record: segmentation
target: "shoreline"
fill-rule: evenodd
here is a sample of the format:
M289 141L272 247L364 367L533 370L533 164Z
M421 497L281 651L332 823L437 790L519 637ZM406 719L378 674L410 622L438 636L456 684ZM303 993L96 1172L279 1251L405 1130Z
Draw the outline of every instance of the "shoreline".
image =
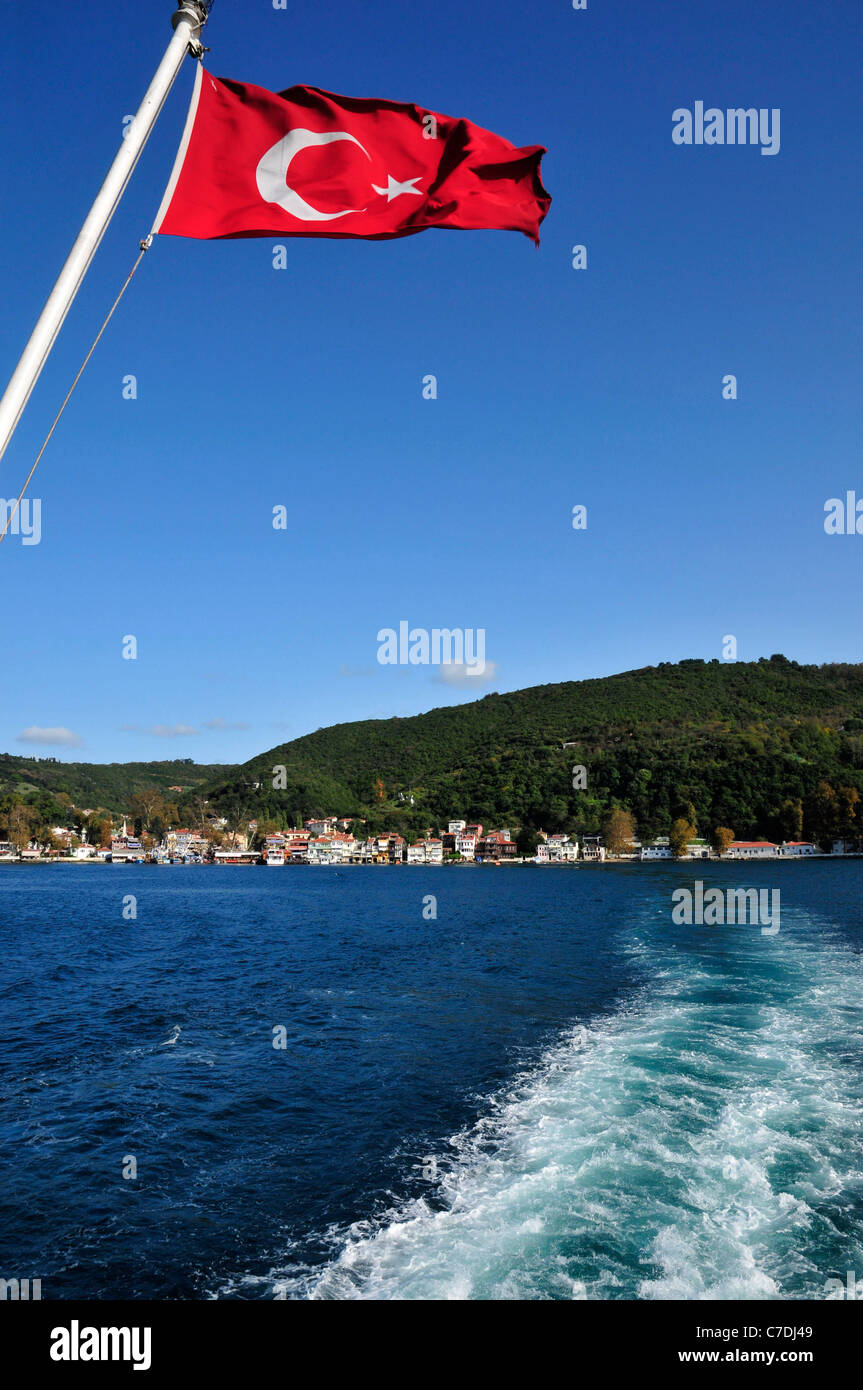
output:
M0 859L0 869L11 868L57 866L92 867L224 868L260 868L264 867L356 869L369 868L486 868L495 867L559 869L597 869L613 867L700 866L804 863L809 862L838 862L863 859L863 852L848 852L842 854L818 853L803 855L758 856L753 858L725 857L638 860L624 857L607 859L601 861L539 862L533 859L486 861L466 860L450 862L414 864L403 862L388 864L352 863L310 864L306 863L267 865L264 860L235 863L208 861L201 863L165 863L156 861L52 858L20 860Z

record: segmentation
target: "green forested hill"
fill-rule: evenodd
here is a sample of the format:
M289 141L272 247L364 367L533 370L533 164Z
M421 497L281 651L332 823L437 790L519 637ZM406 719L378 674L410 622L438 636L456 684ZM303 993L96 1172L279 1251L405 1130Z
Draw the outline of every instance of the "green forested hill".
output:
M129 797L136 792L155 787L166 793L172 785L190 789L226 775L230 770L222 765L197 765L191 759L155 762L98 764L63 762L50 758L32 758L0 753L0 798L9 794L30 798L35 793L66 794L76 806L99 808L121 813L129 809ZM173 793L169 799L176 801L178 796Z
M684 661L587 681L536 687L410 717L335 725L270 750L213 784L211 798L228 813L248 810L286 826L312 811L364 816L371 830L393 825L407 831L440 824L451 816L497 825L596 830L609 809L618 804L634 812L641 837L667 832L672 820L694 805L699 830L707 832L720 823L742 835L795 833L794 803L802 804L810 837L842 832L838 821L854 817L851 797L832 805L820 785L863 789L863 665L804 666L777 656L752 663ZM572 790L572 768L579 763L587 768L587 790ZM272 790L273 767L286 767L286 790Z
M51 798L64 792L74 804L127 813L135 792L181 786L186 792L165 796L197 825L203 812L200 798L238 825L253 815L286 827L315 812L363 817L368 832L391 828L413 833L457 817L487 825L596 832L615 805L633 812L641 838L667 833L674 818L695 816L700 833L727 825L739 836L797 837L802 829L807 838L863 834L863 807L858 819L854 800L863 790L863 665L802 666L777 656L751 663L684 661L587 681L542 686L433 710L419 716L339 724L278 746L238 767L204 766L182 761L99 765L0 755L0 807L10 796L45 802L45 816L55 815ZM573 767L586 767L587 789L573 790ZM273 790L273 768L286 768L285 790Z

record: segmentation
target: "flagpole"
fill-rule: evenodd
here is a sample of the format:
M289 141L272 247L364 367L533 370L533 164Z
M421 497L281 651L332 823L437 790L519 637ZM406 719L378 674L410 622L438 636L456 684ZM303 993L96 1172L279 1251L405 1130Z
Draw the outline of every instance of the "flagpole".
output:
M135 116L124 136L119 150L39 318L0 403L0 459L4 454L63 323L129 180L187 53L200 57L203 51L199 38L213 0L177 0L178 8L172 19L174 34Z

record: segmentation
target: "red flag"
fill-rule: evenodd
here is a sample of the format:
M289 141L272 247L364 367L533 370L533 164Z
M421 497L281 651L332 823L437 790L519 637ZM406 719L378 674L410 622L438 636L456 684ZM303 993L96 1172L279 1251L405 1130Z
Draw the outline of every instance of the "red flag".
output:
M413 234L429 227L468 229L495 228L521 231L538 243L538 230L551 202L540 178L541 145L521 148L468 121L441 115L410 104L339 96L301 85L277 95L259 87L213 77L200 66L180 151L153 230L164 234L207 239L263 235L390 238Z

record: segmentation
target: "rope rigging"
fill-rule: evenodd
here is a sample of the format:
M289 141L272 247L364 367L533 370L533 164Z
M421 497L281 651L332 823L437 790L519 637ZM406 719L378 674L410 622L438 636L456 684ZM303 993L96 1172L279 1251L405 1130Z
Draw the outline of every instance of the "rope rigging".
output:
M22 500L56 428L92 356L114 313L121 301L145 253L151 246L154 237L150 234L139 243L140 251L122 287L99 330L63 401L12 509L8 513L0 537L2 543L18 512Z

